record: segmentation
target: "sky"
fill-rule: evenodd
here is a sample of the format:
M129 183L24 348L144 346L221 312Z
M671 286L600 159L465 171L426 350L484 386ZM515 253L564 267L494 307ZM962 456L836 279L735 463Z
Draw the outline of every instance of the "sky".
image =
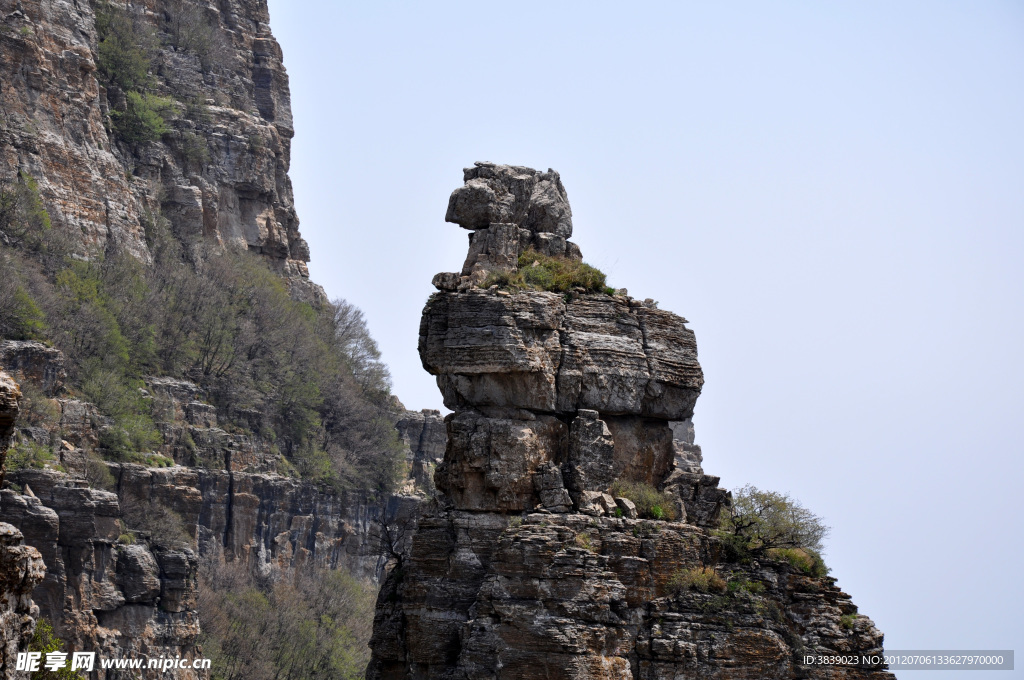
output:
M1022 438L1024 395L1024 2L985 0L974 2L607 2L425 3L270 0L271 25L285 52L295 123L291 176L314 281L361 308L392 372L394 391L408 408L443 408L435 382L421 367L416 349L420 314L436 272L459 270L466 253L468 232L443 220L449 195L475 160L559 170L573 209L574 235L586 261L608 273L609 283L687 318L696 334L706 383L693 417L706 471L731 489L747 484L790 493L832 526L825 556L841 586L886 635L886 649L1024 649ZM899 677L951 677L942 672L906 671ZM974 674L992 680L1014 673Z

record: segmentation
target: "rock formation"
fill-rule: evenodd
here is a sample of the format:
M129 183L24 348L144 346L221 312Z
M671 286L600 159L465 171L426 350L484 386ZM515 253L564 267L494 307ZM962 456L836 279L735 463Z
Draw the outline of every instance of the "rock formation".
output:
M43 580L45 566L37 549L23 545L23 536L16 528L4 522L0 522L0 678L6 680L16 678L15 663L18 653L26 651L34 631L39 608L32 601L32 591ZM0 371L0 487L3 482L3 462L19 411L21 395L18 385L4 373Z
M80 236L79 252L94 254L116 249L149 259L145 227L157 214L167 218L179 239L188 240L204 237L213 244L257 251L293 282L293 289L312 295L323 292L308 282L308 246L300 236L288 171L293 132L288 85L280 47L271 33L266 0L162 0L120 3L140 34L153 33L151 94L172 98L170 110L164 112L168 130L159 140L126 144L110 132L111 110L124 104L126 93L108 83L98 69L97 3L44 0L26 3L0 0L0 177L0 181L15 183L18 171L34 177L52 218ZM175 34L175 25L201 24L201 43Z
M396 495L379 502L359 493L342 493L321 485L275 473L278 457L259 437L229 433L217 426L226 416L208 402L204 391L190 381L147 377L146 384L165 441L162 452L179 464L164 468L128 463L102 463L94 456L104 420L90 403L70 398L56 386L51 390L59 415L53 424L19 430L21 438L49 444L55 436L61 442L51 469L20 469L7 475L14 488L0 490L0 518L36 552L39 579L19 587L33 597L39 613L51 622L57 635L75 650L96 651L102 658L176 656L195 658L200 627L196 609L198 567L201 558L245 563L253 572L268 576L302 564L344 570L362 579L378 579L389 557L381 550L381 526L411 526L422 496ZM61 352L32 342L0 342L0 366L45 392L63 370L64 358ZM405 412L398 431L410 439L408 457L429 470L444 450L443 424L437 411ZM7 442L14 428L20 394L17 383L0 372L0 441ZM91 465L102 465L110 472L109 491L90 487ZM11 580L14 573L3 564L0 573ZM144 521L153 512L159 521Z
M878 667L849 668L832 673L801 665L803 653L880 652L883 637L828 577L809 577L781 560L730 562L714 530L731 497L703 472L690 418L703 383L694 336L682 318L626 296L477 287L490 271L513 271L524 248L578 260L580 250L571 244L571 212L558 173L484 163L465 170L465 185L452 194L446 219L471 230L470 253L461 272L439 274L421 321L419 348L424 367L435 376L447 407L447 449L434 477L439 494L424 510L408 551L387 575L378 600L368 678L700 678L893 677ZM646 508L646 519L623 491L623 482L658 493L668 507ZM687 588L684 575L706 568L714 571L724 592Z
M26 651L35 629L38 608L32 600L33 588L43 579L44 573L43 561L35 548L23 544L22 534L9 524L0 522L0 679L12 680L22 674L15 671L17 653Z

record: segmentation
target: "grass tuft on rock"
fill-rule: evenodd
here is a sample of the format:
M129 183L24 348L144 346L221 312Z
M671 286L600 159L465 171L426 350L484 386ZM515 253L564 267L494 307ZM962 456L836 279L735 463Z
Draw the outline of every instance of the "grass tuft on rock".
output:
M510 273L494 272L483 283L484 288L496 285L503 289L522 290L539 290L560 293L568 293L580 288L589 293L599 293L614 294L614 289L606 286L606 275L594 267L583 262L564 257L555 257L544 255L532 249L527 249L518 257L518 271Z
M716 592L725 593L728 587L727 582L717 573L713 567L703 566L676 571L668 583L670 589L677 592L688 590L695 590L702 593Z
M640 517L653 519L670 521L676 519L675 503L669 495L661 492L651 485L640 481L617 480L612 486L610 490L613 496L626 498L633 502L636 507Z

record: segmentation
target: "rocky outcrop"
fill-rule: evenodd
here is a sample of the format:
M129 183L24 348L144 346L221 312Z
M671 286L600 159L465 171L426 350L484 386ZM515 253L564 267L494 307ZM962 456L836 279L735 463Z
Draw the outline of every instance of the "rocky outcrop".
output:
M464 169L465 184L452 193L445 219L472 231L469 238L469 252L460 274L448 273L435 276L435 283L439 288L453 290L465 282L479 283L491 272L516 270L519 254L530 248L548 256L566 256L577 260L581 259L579 247L567 240L572 234L571 212L565 189L557 172L549 169L546 173L523 167L477 162L473 168Z
M23 544L22 534L9 524L0 522L0 679L12 680L22 674L15 672L17 654L27 650L35 628L38 609L32 600L33 589L44 577L44 565L38 551L34 548Z
M424 409L420 411L406 411L396 424L399 438L407 449L407 463L409 467L409 477L415 488L427 491L434 489L433 480L436 467L442 460L446 445L447 437L444 421L438 410Z
M0 489L2 487L6 471L6 456L10 441L14 432L22 398L20 389L17 383L6 374L0 370Z
M166 467L100 461L96 440L106 421L90 403L63 397L51 400L60 407L58 419L46 427L22 428L23 439L39 429L41 442L61 441L51 469L22 469L10 473L11 488L0 491L0 518L16 527L41 554L47 577L32 591L41 615L51 621L58 636L75 650L95 651L102 657L196 656L199 627L196 604L200 560L236 561L267 578L304 565L345 570L361 579L378 579L392 552L404 546L423 495L398 495L380 500L272 472L280 456L256 435L247 434L236 424L259 415L223 413L211 405L202 389L188 381L150 376L145 382L144 396L150 399L164 440L162 464L185 463ZM427 470L443 452L445 432L437 411L405 412L401 433L415 438L409 455ZM16 417L17 384L0 374L0 415L9 435ZM35 370L18 374L41 382L49 371ZM45 353L50 365L64 365L61 353ZM9 366L27 352L5 354ZM97 466L110 472L105 479L95 471ZM107 483L109 491L89 487Z
M47 575L32 593L41 615L50 620L56 633L71 650L96 652L100 658L179 656L191 659L202 657L197 645L199 623L195 608L198 556L185 540L173 544L159 541L145 532L131 535L117 494L90 488L58 472L41 471L22 471L12 476L22 488L24 495L8 489L0 491L0 516L20 529L28 543L40 551ZM188 669L185 678L206 678L204 672Z
M43 578L45 569L38 550L23 544L23 536L15 527L0 521L0 677L5 680L16 678L15 663L18 653L26 651L34 631L39 609L32 600L33 589ZM3 462L19 411L21 395L19 387L9 376L0 371L0 488L4 478Z
M847 668L834 673L802 665L802 653L880 652L883 637L828 577L809 577L787 563L770 560L733 562L715 530L731 499L703 469L701 451L694 443L691 416L703 383L694 336L682 318L622 295L480 289L481 271L513 271L528 247L550 256L579 258L579 249L556 245L571 234L571 214L558 173L478 163L451 197L446 219L472 230L470 256L460 274L439 274L421 321L419 347L424 367L434 375L451 414L445 418L449 443L434 477L439 495L424 508L407 554L401 555L383 583L377 607L367 678L700 678L893 677L878 667ZM710 587L690 588L687 574L714 573Z
M6 340L0 342L0 366L21 382L29 381L38 386L45 395L53 397L62 393L67 375L63 353L56 349L39 342Z
M74 248L82 254L99 254L112 249L127 251L144 260L150 258L145 229L158 215L167 218L177 238L193 246L201 239L221 247L248 249L262 254L291 281L297 294L322 295L320 288L308 282L308 247L299 233L288 169L293 132L288 85L280 48L271 33L266 0L165 0L119 3L140 34L154 33L150 91L175 101L164 113L169 130L157 141L126 143L110 132L110 109L122 107L126 94L108 83L98 70L96 3L49 0L27 3L0 0L0 150L0 181L15 182L18 171L34 178L52 218L82 240ZM185 39L176 30L180 25L200 25L200 39Z

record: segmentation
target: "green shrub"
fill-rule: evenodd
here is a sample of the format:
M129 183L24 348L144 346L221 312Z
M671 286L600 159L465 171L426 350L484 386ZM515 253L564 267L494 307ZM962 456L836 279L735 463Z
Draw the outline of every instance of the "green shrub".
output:
M26 469L42 469L53 463L55 456L49 448L39 444L32 440L26 439L20 441L8 450L6 461L6 470L11 471Z
M602 292L613 295L614 290L606 285L606 275L590 265L579 261L564 257L554 257L543 255L532 249L528 249L519 255L517 271L510 273L491 273L482 285L486 287L497 285L502 288L521 290L540 290L563 293L568 293L577 288L582 288L586 292Z
M53 652L64 652L68 651L63 641L57 637L50 622L45 618L40 617L36 623L36 628L29 645L29 651L42 653L42 662L40 666L40 670L32 672L30 676L30 680L83 680L79 673L70 669L70 654L67 658L69 662L65 666L54 671L46 669L45 665L46 655Z
M857 614L848 614L840 617L840 624L844 629L851 630L854 628L854 623L857 618Z
M119 535L117 542L121 544L130 545L134 544L136 542L136 538L134 534L130 532L126 532Z
M52 227L51 219L43 201L38 183L32 175L19 170L15 182L0 181L0 242L13 247L25 246L37 247L45 235Z
M171 99L150 94L142 94L130 91L125 94L125 110L111 110L112 128L119 138L128 143L139 143L159 140L168 130L163 117L173 111L173 104Z
M713 567L702 566L675 571L668 584L671 591L695 590L702 593L716 592L725 593L728 587L726 581L719 576Z
M116 485L116 480L105 461L100 458L95 454L90 453L86 461L85 477L91 487L110 491L115 489Z
M733 594L741 592L747 592L756 595L762 594L765 590L765 585L760 582L743 579L730 579L728 582L728 591Z
M670 495L660 492L654 487L649 484L640 481L618 480L612 485L611 490L612 495L629 499L635 504L640 517L670 521L676 518L675 502Z
M101 447L109 458L126 462L139 462L152 465L146 456L139 457L132 454L146 453L150 452L162 443L162 437L149 417L142 414L124 415L117 419L113 425L104 428L100 431L99 442Z

